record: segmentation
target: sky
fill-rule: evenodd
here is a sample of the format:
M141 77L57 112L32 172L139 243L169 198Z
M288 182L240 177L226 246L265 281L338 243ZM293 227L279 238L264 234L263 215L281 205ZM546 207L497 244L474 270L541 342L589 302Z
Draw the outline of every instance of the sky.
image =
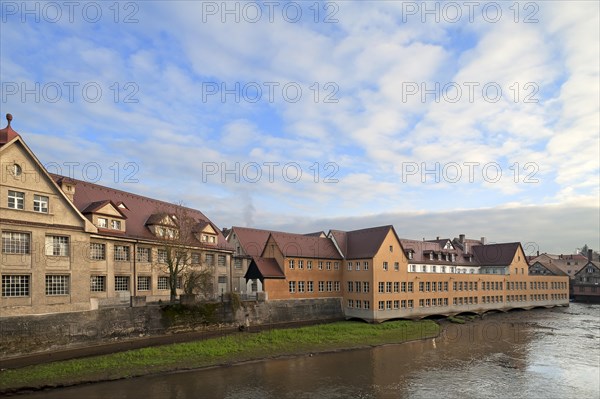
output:
M600 248L600 4L594 1L478 2L346 1L110 1L0 1L0 112L13 114L13 126L49 171L199 209L220 227L243 226L302 232L393 224L401 238L467 237L487 237L488 242L522 241L526 252L570 253L585 245Z

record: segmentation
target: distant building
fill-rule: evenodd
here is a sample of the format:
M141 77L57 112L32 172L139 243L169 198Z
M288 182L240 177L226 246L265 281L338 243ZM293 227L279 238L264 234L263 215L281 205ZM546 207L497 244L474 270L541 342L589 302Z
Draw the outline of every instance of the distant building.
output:
M593 253L590 248L588 251L588 261L575 275L572 282L572 290L574 299L579 302L585 302L600 303L600 262L596 261L592 261Z

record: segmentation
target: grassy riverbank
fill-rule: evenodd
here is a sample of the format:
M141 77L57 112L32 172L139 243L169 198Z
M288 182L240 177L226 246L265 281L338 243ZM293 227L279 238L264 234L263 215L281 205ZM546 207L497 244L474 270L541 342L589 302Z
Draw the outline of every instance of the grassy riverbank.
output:
M139 349L107 355L31 366L19 369L0 371L0 393L27 387L38 388L46 386L64 386L87 382L103 381L177 370L223 365L250 360L271 358L281 356L331 351L402 342L436 336L441 328L433 321L394 321L376 325L347 321L290 329L277 329L255 333L238 333L218 338L199 341Z

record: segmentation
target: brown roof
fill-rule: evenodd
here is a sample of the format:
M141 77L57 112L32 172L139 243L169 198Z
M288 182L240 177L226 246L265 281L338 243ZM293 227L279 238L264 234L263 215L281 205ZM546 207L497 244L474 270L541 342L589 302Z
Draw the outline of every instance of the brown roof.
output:
M16 137L20 137L18 133L12 129L11 124L12 119L12 115L8 114L6 114L6 118L8 123L6 127L2 129L0 129L0 147L16 138Z
M582 269L588 261L586 257L582 256L574 255L556 255L544 253L530 260L530 264L533 264L535 262L539 262L543 264L551 264L558 268L568 275L572 277Z
M538 261L534 262L530 262L530 267L535 265L537 263L541 265L541 266L545 268L554 275L561 276L566 276L567 274L553 263Z
M257 278L261 280L261 281L265 278L286 278L283 272L274 258L253 257L247 272L245 276L246 279L253 279Z
M333 239L343 256L346 256L347 250L347 234L345 231L335 230L330 230L329 234L328 236Z
M98 202L109 201L116 203L123 202L128 209L117 208L127 219L126 234L114 234L128 238L139 239L156 240L156 238L146 226L147 220L154 215L162 213L173 214L184 212L198 223L212 223L201 211L153 199L139 195L79 180L75 180L77 184L74 197L74 204L81 211L95 206ZM193 246L231 250L233 249L227 242L218 229L216 229L219 236L216 245L203 243L194 239ZM58 182L64 176L50 174L53 179ZM101 231L101 234L112 235L114 233Z
M512 261L516 252L522 245L518 242L511 243L490 244L475 246L472 249L478 263L483 266L506 266L513 262ZM527 262L526 256L524 260Z
M343 259L333 243L329 238L324 238L299 234L290 233L272 232L270 236L274 239L277 245L282 252L284 256L329 259Z
M231 230L236 236L239 241L242 248L245 253L250 256L260 256L262 253L268 238L271 231L267 230L250 228L233 226Z
M346 248L346 259L355 259L372 258L378 251L390 230L390 229L395 233L392 225L385 225L387 226L382 226L357 230L346 232L345 236L346 240L345 246Z

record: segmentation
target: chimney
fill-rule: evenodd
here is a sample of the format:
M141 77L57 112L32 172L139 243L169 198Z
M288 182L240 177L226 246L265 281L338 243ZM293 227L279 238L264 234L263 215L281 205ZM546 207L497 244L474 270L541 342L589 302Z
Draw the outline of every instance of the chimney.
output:
M486 243L486 239L485 237L481 237L481 241L480 239L482 245L485 245Z
M593 259L593 253L592 249L588 249L587 254L588 261L592 261Z
M58 183L61 189L71 202L75 201L74 200L75 188L77 182L74 180L70 178L66 177L62 177L59 181Z
M438 236L437 235L436 240L439 240L441 238Z
M539 249L537 252L537 256L539 257Z
M464 242L465 238L465 234L460 234L459 237L459 241L462 245Z

